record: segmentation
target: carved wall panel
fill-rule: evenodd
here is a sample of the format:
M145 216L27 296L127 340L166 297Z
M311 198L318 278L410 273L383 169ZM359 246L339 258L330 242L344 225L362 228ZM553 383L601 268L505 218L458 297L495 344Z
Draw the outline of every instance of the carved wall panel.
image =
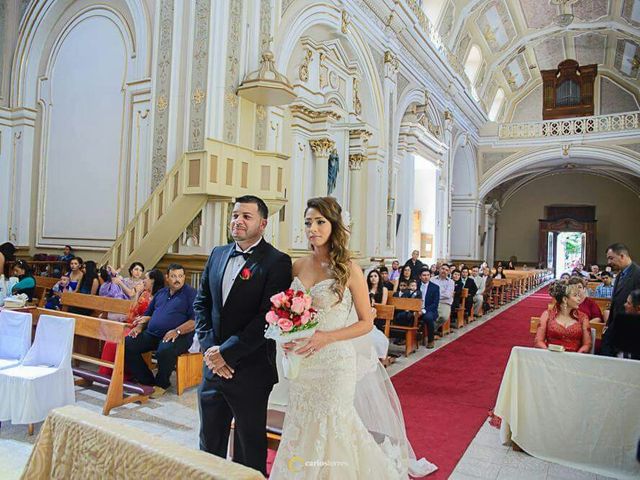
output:
M224 128L224 140L231 143L237 143L237 129L239 109L239 99L236 93L239 81L239 70L240 56L242 0L230 0L228 40L227 41L227 58L225 84Z
M155 188L165 176L167 163L167 150L169 119L169 96L171 85L171 72L174 12L174 0L162 0L160 7L160 27L155 82L155 98L152 171L152 180L151 191Z
M204 148L207 89L208 81L208 67L210 39L209 40L211 5L211 0L196 0L193 51L192 73L191 78L190 113L189 150L200 150Z

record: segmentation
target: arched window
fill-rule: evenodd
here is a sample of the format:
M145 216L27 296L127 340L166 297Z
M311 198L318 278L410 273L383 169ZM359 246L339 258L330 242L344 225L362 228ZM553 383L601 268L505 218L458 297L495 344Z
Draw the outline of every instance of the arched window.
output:
M502 106L505 96L503 89L499 88L496 93L493 100L488 116L490 121L495 121Z
M471 48L468 55L466 60L464 69L467 76L472 84L474 83L482 62L482 53L479 47L474 44Z

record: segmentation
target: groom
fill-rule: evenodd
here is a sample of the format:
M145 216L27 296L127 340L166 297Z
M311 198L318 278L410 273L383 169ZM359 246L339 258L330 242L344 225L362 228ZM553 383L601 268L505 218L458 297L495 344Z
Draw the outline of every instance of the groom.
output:
M205 267L194 306L197 334L204 356L203 381L198 390L200 417L200 449L224 458L226 457L231 421L235 418L234 461L260 471L266 476L267 441L266 436L266 416L269 395L278 378L275 360L275 343L264 338L265 316L270 308L270 296L289 288L291 281L291 258L267 243L262 236L267 224L268 208L262 199L248 195L236 199L230 224L231 235L236 242L214 248Z

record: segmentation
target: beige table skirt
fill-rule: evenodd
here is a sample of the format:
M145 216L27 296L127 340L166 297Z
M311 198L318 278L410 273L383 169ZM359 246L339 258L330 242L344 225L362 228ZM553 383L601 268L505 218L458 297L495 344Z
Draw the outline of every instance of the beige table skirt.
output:
M560 353L539 349L514 347L505 370L494 413L502 418L501 439L506 443L511 439L529 454L545 460L615 478L640 478L640 463L635 459L640 433L640 361L627 360L566 352Z
M66 480L117 479L152 479L203 480L207 479L250 480L264 478L260 472L200 451L184 447L120 423L108 417L102 416L76 406L68 406L52 411L43 425L22 477L23 480L62 479Z

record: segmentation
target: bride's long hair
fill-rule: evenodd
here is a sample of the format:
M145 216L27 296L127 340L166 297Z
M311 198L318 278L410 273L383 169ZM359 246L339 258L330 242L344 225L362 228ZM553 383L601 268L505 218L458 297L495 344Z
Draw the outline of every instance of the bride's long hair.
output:
M342 301L346 287L350 274L350 269L351 253L348 248L349 236L349 230L345 225L342 218L342 208L334 197L317 197L309 199L304 213L306 214L308 210L312 208L316 210L331 223L332 231L328 243L329 256L330 260L330 269L333 275L335 282L332 289L338 297L338 302Z

